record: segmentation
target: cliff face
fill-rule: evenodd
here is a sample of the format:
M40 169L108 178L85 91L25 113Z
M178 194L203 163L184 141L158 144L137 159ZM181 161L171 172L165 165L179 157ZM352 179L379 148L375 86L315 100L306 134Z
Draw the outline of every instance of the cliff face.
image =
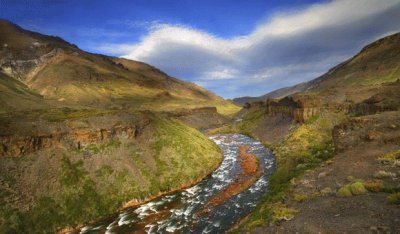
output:
M306 121L310 118L320 113L323 108L322 102L320 98L307 96L295 97L288 96L279 100L274 100L268 99L265 101L260 101L252 103L246 103L245 108L257 107L265 109L266 114L269 116L280 116L290 117L296 120L297 122L302 123Z
M76 121L66 121L61 123L49 122L29 122L14 124L3 127L0 137L0 156L17 157L31 154L37 151L53 147L76 150L81 150L82 148L91 144L97 144L114 140L134 139L138 135L140 130L149 123L149 119L142 116L140 117L126 114L117 116L96 116L90 117Z
M295 119L296 121L301 123L307 121L309 118L318 114L321 112L322 104L321 100L317 98L304 96L300 98L286 97L278 101L270 100L266 100L266 113L273 116L280 115L284 115L289 116Z

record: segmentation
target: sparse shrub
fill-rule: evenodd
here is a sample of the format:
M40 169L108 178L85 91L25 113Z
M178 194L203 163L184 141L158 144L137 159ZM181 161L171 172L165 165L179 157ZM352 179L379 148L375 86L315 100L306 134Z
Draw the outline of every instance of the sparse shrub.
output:
M400 150L395 150L397 151L393 151L379 157L378 158L377 160L383 164L387 164L395 166L400 166Z
M353 176L347 176L347 180L350 182L352 182L356 180L357 179Z
M285 220L287 221L293 219L295 214L299 211L293 208L290 208L282 204L278 204L273 207L273 215L272 217L273 221Z
M384 186L384 184L382 180L368 180L364 182L364 187L368 190L372 192L378 192L382 191L382 190Z
M355 182L350 185L350 190L353 195L358 195L365 194L367 192L365 188L363 183L361 182Z
M314 123L319 119L320 115L315 115L311 117L305 122L305 124L310 125Z
M336 195L339 197L351 197L352 195L352 191L351 193L350 187L351 186L347 185L342 187L337 191Z
M379 171L375 173L374 172L374 177L379 179L386 178L395 177L395 174L393 173L382 170Z
M308 198L308 196L303 194L295 194L294 193L293 198L296 202L302 202L307 200Z
M323 196L327 196L331 194L332 194L332 189L329 187L327 187L321 190L320 191L320 195Z
M311 194L311 198L313 199L322 195L321 194L319 191L316 191Z
M361 179L359 179L353 176L348 176L346 179L350 182L354 182L352 183L357 182L363 182L363 180Z
M400 193L398 192L399 193L395 193L391 194L388 196L387 197L388 202L392 204L400 205Z
M382 192L389 193L396 193L400 192L400 186L398 185L396 186L392 184L388 183L384 183L384 185L382 189Z
M104 166L100 168L100 169L96 171L96 176L106 178L110 176L113 172L113 169L108 165L104 165Z

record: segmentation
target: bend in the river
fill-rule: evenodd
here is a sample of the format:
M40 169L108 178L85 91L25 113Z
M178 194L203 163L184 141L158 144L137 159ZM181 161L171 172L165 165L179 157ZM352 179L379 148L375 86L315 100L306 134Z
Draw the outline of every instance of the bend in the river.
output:
M176 192L176 193L164 196L135 208L128 208L100 221L84 227L80 231L80 233L158 233L221 233L227 230L234 225L237 221L251 212L267 190L269 178L274 169L275 161L274 157L269 149L265 148L263 144L247 136L239 134L226 134L209 137L223 150L224 158L220 167L210 176L191 188ZM232 196L215 206L207 206L207 212L198 212L204 209L210 199L217 196L229 186L233 184L241 174L241 167L239 157L239 146L248 145L248 154L255 155L258 159L260 175L257 180L243 191Z

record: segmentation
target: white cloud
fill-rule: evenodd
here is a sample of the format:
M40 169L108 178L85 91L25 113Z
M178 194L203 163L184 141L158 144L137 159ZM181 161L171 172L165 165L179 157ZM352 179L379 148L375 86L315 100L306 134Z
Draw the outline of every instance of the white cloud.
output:
M389 32L396 32L400 30L398 19L400 12L400 0L337 0L326 3L310 5L306 8L277 13L258 26L249 35L227 39L218 37L206 32L183 25L151 24L148 34L141 38L139 43L131 45L117 45L109 44L102 47L104 51L117 51L123 53L124 57L149 63L179 78L197 82L205 86L210 87L219 94L227 97L249 95L258 95L286 85L290 85L313 78L316 74L320 74L345 58L351 56L367 43ZM225 81L225 85L220 86L221 79ZM256 84L251 87L247 84Z
M205 77L201 79L206 80L226 80L235 78L238 73L239 75L239 72L237 70L233 69L226 69L222 68L217 70L209 71L205 72Z

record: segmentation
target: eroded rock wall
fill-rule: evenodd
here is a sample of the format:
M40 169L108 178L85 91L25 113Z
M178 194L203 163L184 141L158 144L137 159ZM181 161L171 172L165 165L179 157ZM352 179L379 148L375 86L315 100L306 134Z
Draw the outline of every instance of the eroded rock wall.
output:
M281 115L285 116L289 116L295 119L296 121L301 123L306 121L310 118L320 113L322 109L322 102L319 98L304 97L300 98L286 97L279 100L266 100L265 105L267 115L274 116Z
M57 147L67 149L79 149L91 144L95 144L112 140L131 139L135 138L144 127L151 121L147 118L128 115L118 116L104 116L90 117L74 121L72 120L59 123L51 122L26 122L18 125L12 124L1 129L0 136L0 156L17 157L30 154L42 149L53 147Z

